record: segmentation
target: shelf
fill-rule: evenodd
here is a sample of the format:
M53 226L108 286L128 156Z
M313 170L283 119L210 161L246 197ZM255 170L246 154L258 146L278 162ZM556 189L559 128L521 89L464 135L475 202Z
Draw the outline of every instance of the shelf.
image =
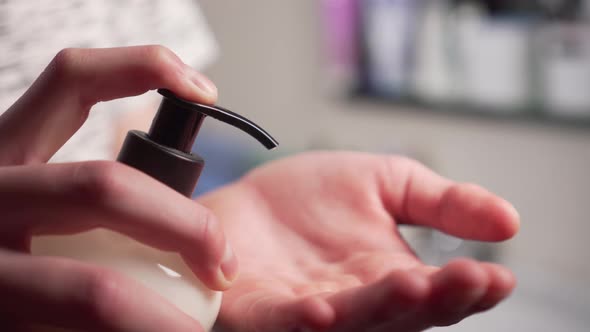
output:
M378 103L387 106L396 107L396 111L412 112L432 115L463 118L480 119L497 122L554 127L560 127L570 129L581 130L590 132L590 112L588 117L561 117L547 113L543 113L534 109L527 109L507 111L505 110L498 111L490 108L478 107L456 104L434 104L417 98L407 97L400 98L365 92L355 92L350 95L351 101L357 101Z

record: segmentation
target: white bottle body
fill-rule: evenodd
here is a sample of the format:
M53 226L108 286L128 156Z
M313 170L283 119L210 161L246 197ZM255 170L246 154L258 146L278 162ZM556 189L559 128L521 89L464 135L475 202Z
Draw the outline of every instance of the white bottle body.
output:
M66 257L98 265L115 270L136 280L165 298L184 312L200 322L205 331L210 331L220 310L222 296L221 292L210 290L197 279L190 269L184 262L179 254L163 252L132 240L122 235L108 230L99 229L74 235L60 236L46 236L34 237L31 249L33 254L37 255Z

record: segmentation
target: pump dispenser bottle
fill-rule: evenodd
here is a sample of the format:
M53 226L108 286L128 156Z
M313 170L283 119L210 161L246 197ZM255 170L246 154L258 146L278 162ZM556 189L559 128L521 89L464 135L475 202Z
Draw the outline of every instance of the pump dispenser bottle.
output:
M67 257L111 268L136 280L155 291L189 315L198 320L206 331L212 328L220 308L222 296L220 292L210 290L199 281L184 262L179 254L160 251L108 230L98 229L89 232L65 236L42 236L33 238L32 247L33 254ZM217 106L202 105L178 98L169 90L161 89L157 91L164 97L148 133L133 130L128 133L117 160L151 176L189 198L194 191L205 161L199 156L190 152L203 120L209 116L239 128L252 136L270 150L279 144L264 130L249 120L237 114Z

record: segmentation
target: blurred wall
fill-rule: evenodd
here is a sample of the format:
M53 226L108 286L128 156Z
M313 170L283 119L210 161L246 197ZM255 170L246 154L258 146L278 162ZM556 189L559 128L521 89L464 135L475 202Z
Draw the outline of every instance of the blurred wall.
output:
M590 278L587 237L590 231L590 128L578 129L520 123L497 122L399 110L392 111L393 106L367 102L352 102L327 94L323 84L319 14L317 10L318 2L311 0L273 0L239 1L216 0L200 2L220 44L221 57L207 73L216 83L220 91L220 104L251 117L277 136L284 149L303 149L320 141L337 148L351 148L369 151L385 151L402 147L410 148L441 174L460 181L477 182L512 201L521 213L522 227L518 238L501 246L504 262L520 269L529 269L583 282Z

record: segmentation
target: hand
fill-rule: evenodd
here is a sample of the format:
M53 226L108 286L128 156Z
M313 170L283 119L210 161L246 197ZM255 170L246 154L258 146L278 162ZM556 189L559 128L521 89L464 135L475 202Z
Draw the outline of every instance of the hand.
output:
M218 325L222 331L305 331L310 330L333 331L419 331L432 326L453 324L470 315L493 307L510 293L515 284L514 278L508 270L497 265L464 259L452 262L442 268L427 266L416 257L397 231L399 223L431 227L462 238L489 241L501 241L517 233L519 216L510 204L479 187L469 184L456 184L433 173L418 163L405 158L357 153L309 153L268 164L250 173L240 181L200 198L200 202L211 209L223 223L225 231L240 261L241 272L233 287L225 293Z
M211 288L221 290L229 286L237 267L237 260L231 255L225 256L226 244L222 230L210 211L144 174L118 163L105 161L63 164L44 164L84 122L92 105L98 102L140 94L150 89L167 88L185 98L206 103L213 103L217 97L215 88L207 79L184 64L170 50L157 46L109 49L71 49L60 52L34 84L0 119L0 216L0 315L4 329L15 330L36 324L90 331L201 331L198 323L143 286L110 270L62 258L28 255L31 236L43 234L67 234L103 227L119 232L161 250L180 253L200 279Z

